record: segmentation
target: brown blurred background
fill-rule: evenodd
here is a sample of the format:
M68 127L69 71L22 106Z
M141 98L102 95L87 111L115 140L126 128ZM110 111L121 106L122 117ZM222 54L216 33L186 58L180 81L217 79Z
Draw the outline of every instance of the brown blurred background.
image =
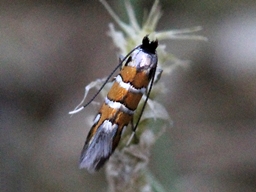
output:
M0 191L18 191L22 192L33 191L89 191L106 191L107 185L103 170L93 176L78 168L78 159L88 131L90 127L90 121L97 111L97 107L91 106L71 118L68 114L80 101L84 92L84 86L93 80L108 75L117 63L117 51L107 34L109 22L114 22L99 1L16 1L0 1L0 119L1 123L0 146ZM161 81L166 81L169 91L163 99L175 125L166 130L166 134L159 139L153 149L149 167L167 191L256 191L256 31L256 1L252 0L216 1L212 0L204 1L174 1L160 0L164 14L158 26L158 30L177 29L201 25L205 29L199 33L209 38L209 42L187 41L166 41L167 50L182 59L191 61L191 67L187 69L177 68L170 77L163 77ZM144 8L149 9L154 1L132 1L138 13L138 19L142 21ZM108 1L120 17L127 21L123 1Z

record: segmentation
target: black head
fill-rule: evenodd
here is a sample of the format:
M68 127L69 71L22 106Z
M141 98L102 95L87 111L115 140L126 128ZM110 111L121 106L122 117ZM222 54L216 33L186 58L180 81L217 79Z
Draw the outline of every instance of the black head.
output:
M153 41L149 41L148 35L143 38L141 47L145 52L152 53L154 54L158 45L158 41L157 40Z

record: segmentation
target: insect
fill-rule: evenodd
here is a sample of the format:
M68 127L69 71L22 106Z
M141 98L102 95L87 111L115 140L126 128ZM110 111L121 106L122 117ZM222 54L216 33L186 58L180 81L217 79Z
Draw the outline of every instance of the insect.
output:
M116 148L117 147L124 129L130 123L132 123L133 134L137 127L146 104L153 84L157 66L158 59L157 56L156 49L158 45L158 40L150 41L147 35L142 39L142 44L134 48L119 64L114 71L124 64L119 74L115 78L114 82L93 122L92 127L89 132L82 151L80 159L80 168L86 168L90 173L100 169L109 158ZM133 125L133 116L138 105L144 93L147 96L142 107L142 111L135 125ZM78 112L88 105L96 96L96 94L91 101L81 108L70 113L70 114ZM109 79L109 77L102 86L99 91L102 89ZM114 73L113 71L110 76Z

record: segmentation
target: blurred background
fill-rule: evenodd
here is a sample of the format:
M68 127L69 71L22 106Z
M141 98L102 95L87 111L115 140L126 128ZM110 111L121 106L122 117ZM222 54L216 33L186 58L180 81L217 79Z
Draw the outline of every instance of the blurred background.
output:
M71 118L68 114L81 100L84 93L84 86L94 80L108 75L118 62L117 51L107 34L109 22L114 22L101 3L97 1L2 1L0 3L0 154L0 191L64 191L106 191L107 185L103 170L91 175L84 170L78 170L79 156L90 126L90 121L97 111L97 107L91 106ZM167 45L167 50L182 59L191 61L191 67L187 69L177 68L170 77L164 77L160 80L167 82L169 92L163 99L174 123L157 142L153 149L149 167L167 191L256 191L256 58L256 0L235 0L231 1L195 0L189 1L159 0L164 13L157 30L179 29L201 25L204 29L199 34L206 36L209 42L189 41L173 41L159 42ZM152 8L153 0L131 0L138 14L138 20L142 23L144 10ZM128 21L124 8L123 1L108 0L109 4L124 21Z

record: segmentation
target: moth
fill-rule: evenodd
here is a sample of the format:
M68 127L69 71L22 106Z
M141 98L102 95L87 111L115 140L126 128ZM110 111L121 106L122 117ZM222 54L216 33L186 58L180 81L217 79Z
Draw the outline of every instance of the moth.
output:
M124 58L115 69L114 71L121 67L120 73L115 78L113 84L106 97L99 111L94 120L85 142L80 159L80 168L86 168L89 172L93 172L101 168L115 150L121 138L122 133L125 127L132 123L133 132L135 132L146 104L153 85L158 61L156 50L158 45L158 40L150 41L147 35L142 39L142 44L136 47L129 53ZM135 126L133 124L132 119L138 105L143 95L147 95L142 108L142 111ZM86 107L91 101L90 102L78 109L69 113L71 114L75 113ZM101 90L110 78L109 76L106 81L100 89ZM110 76L114 73L112 72Z

